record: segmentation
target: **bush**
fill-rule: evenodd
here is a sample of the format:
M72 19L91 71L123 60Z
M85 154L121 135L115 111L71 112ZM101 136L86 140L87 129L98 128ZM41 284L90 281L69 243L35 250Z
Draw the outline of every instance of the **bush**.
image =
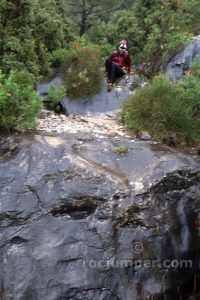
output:
M34 82L32 81L33 77L29 73L25 72L21 72L11 71L11 72L7 79L0 70L0 128L5 128L7 129L12 128L25 129L34 128L36 124L36 118L42 106L42 102L36 91L35 91L33 86Z
M185 78L180 82L180 84L183 88L185 93L187 102L191 104L193 111L193 115L196 116L200 116L200 58L197 58L191 68L188 72L188 76L183 77Z
M107 24L103 23L102 24L98 24L93 26L88 30L84 36L86 41L91 44L96 45L98 48L101 54L101 65L105 66L104 65L106 59L116 47L116 43L117 39L113 39L113 34L116 35L116 28L112 28L114 27ZM112 41L108 39L110 35L112 37Z
M72 44L70 49L67 55L66 61L64 65L64 78L66 90L66 94L72 99L83 97L88 97L93 95L99 92L101 88L102 80L102 73L100 70L100 54L96 47L91 45L86 45L82 42L77 42Z
M61 68L64 63L66 59L68 50L69 49L63 48L56 50L52 52L51 57L51 61L52 67L57 68Z
M56 112L59 112L60 108L59 102L63 99L66 94L66 90L64 86L62 85L60 89L58 90L55 85L51 85L48 94L48 101L46 102L47 106L48 109L52 109Z
M38 80L40 76L47 76L51 75L50 62L50 52L64 46L65 42L70 36L71 29L64 15L64 5L63 1L52 1L47 0L39 1L31 1L27 0L19 1L3 1L0 2L0 14L1 18L0 27L1 32L0 47L0 63L2 72L8 75L11 70L26 71L33 74Z
M85 34L85 39L89 42L93 44L98 45L100 44L103 45L107 44L107 40L106 37L105 32L107 28L107 25L104 23L100 23L102 24L97 24L90 27Z
M115 148L115 152L119 154L119 155L123 155L127 153L128 151L128 147L125 145L120 145L120 146Z
M191 35L187 33L182 32L178 32L178 30L173 29L173 31L163 25L163 28L160 28L160 25L153 24L151 31L147 38L146 43L143 50L144 59L149 62L149 66L148 71L146 75L151 78L156 74L165 69L167 64L171 61L174 56L178 53L183 45L188 45L191 41Z
M182 83L173 83L163 75L160 75L155 77L151 83L147 84L144 88L137 90L135 95L131 96L125 104L123 108L123 119L129 129L130 129L137 133L143 130L149 131L154 138L159 139L166 142L170 137L175 136L176 138L176 144L180 144L185 145L194 143L200 139L200 118L194 116L194 111L192 97L188 101L188 95L189 91L182 87Z

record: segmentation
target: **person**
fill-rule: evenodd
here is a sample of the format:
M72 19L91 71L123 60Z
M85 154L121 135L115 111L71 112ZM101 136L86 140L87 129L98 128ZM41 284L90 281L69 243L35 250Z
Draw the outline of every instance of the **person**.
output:
M106 59L105 66L105 71L107 75L108 81L108 87L113 88L111 87L115 86L115 81L117 77L121 77L125 75L129 75L131 71L131 59L129 53L127 49L127 44L128 44L127 40L120 40L118 50L111 53L110 57Z

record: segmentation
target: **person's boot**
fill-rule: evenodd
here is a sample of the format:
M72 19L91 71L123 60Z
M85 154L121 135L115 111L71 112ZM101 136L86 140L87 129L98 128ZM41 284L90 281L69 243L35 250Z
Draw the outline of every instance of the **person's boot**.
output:
M115 87L115 83L108 83L107 88L108 93L109 92Z

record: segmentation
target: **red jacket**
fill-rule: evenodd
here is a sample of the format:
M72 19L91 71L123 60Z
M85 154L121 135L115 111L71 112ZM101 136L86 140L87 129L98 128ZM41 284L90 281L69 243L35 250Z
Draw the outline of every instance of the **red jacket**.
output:
M125 68L129 74L131 70L131 59L128 51L124 51L123 53L119 53L121 52L117 50L118 51L113 51L110 57L112 61L116 63L121 67L125 67Z

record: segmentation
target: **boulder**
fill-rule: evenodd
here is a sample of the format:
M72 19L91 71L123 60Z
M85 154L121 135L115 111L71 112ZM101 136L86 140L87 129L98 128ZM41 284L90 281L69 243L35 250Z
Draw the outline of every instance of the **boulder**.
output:
M167 65L165 70L169 77L173 80L178 80L182 78L187 70L188 70L194 61L199 55L200 57L200 35L193 38L191 43L175 56L173 60Z
M95 113L99 113L115 111L121 108L122 103L127 99L129 95L134 92L130 90L131 86L135 78L131 75L128 83L124 77L117 84L117 86L108 93L107 88L106 82L105 81L100 92L96 95L86 98L82 98L74 100L69 99L68 97L64 97L64 99L60 102L62 107L65 114L74 115L78 114ZM63 82L62 78L59 76L57 76L48 82L40 83L37 87L38 93L42 96L45 101L47 100L47 96L51 85L55 85L57 89L61 89L60 88Z

